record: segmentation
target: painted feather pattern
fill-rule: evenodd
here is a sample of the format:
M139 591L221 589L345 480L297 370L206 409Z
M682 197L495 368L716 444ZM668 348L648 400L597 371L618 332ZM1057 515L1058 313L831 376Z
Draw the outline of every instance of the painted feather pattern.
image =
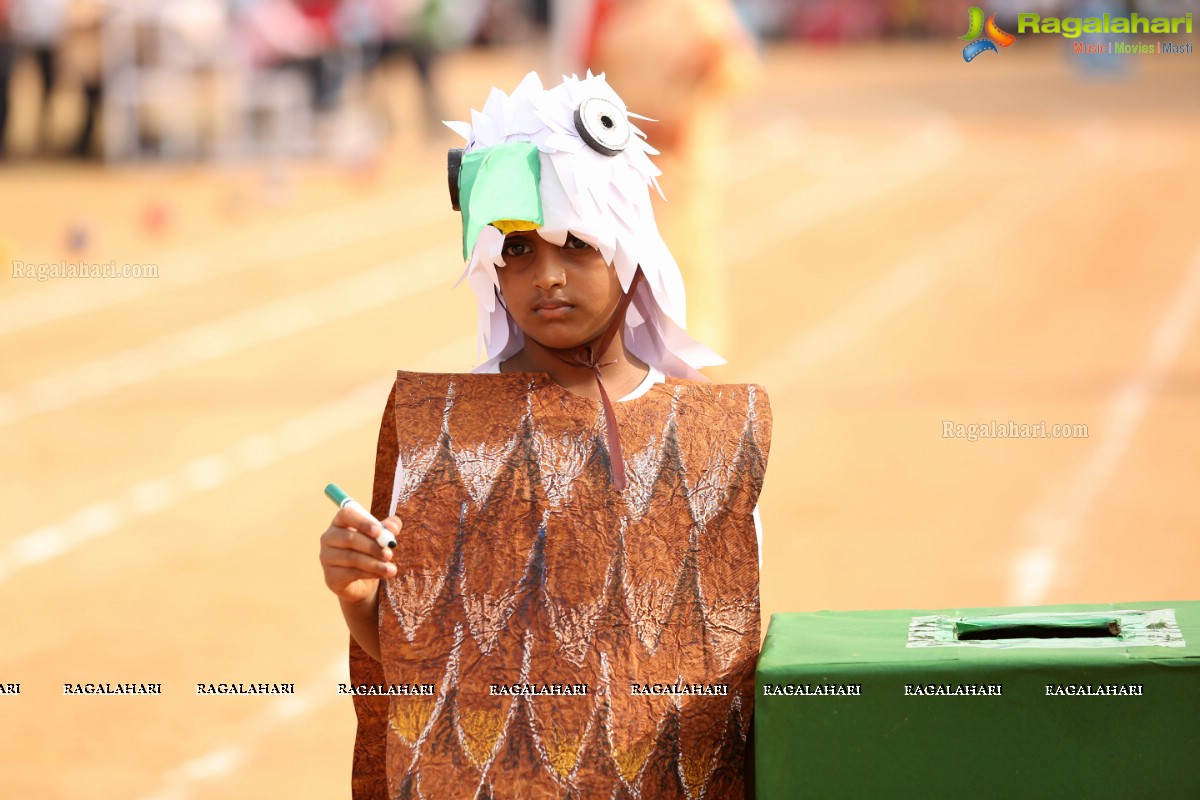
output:
M401 449L423 473L396 512L420 540L402 545L401 574L388 582L381 622L382 666L352 647L354 683L427 687L426 693L354 698L359 717L353 784L355 800L386 798L619 798L638 800L741 798L759 633L757 545L752 517L766 466L771 421L765 395L755 387L707 385L671 379L635 401L617 404L618 421L627 449L628 488L622 493L612 489L607 454L595 440L596 405L548 383L515 376L400 374L393 397L392 437L381 436L380 465ZM396 476L377 478L377 503L390 504Z

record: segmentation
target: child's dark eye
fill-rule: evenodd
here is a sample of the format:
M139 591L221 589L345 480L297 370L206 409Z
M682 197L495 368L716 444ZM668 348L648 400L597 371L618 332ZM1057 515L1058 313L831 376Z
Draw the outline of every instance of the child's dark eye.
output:
M506 242L502 250L502 254L505 258L514 257L518 257L532 253L532 247L526 242L522 240L515 240Z
M591 245L574 235L568 234L564 247L567 249L583 249L590 248Z

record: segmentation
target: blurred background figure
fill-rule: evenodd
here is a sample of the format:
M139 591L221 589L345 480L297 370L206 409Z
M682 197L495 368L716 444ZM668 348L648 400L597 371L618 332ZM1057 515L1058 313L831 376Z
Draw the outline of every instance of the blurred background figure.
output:
M229 57L227 14L223 0L131 0L113 5L84 0L91 7L79 22L80 37L101 47L83 68L89 70L102 65L105 156L110 160L150 158L193 159L214 152L221 133L223 77Z
M12 38L10 15L11 11L9 0L0 0L0 160L6 156L7 128L10 100L10 88L12 69L15 58L15 45Z
M339 24L342 12L348 4L345 0L291 0L301 24L307 28L307 36L315 46L313 52L294 55L282 63L297 66L308 76L313 110L319 113L332 111L339 102L353 56L352 48L342 36L345 32Z
M247 116L258 126L269 125L264 137L271 153L330 155L356 164L371 159L385 137L402 127L398 116L409 116L407 108L397 115L394 89L405 81L399 73L404 62L411 66L419 99L418 127L426 138L437 138L442 115L435 67L442 52L474 40L487 6L484 0L239 0L234 18L240 50L239 85L241 130L245 133Z
M375 157L387 138L411 119L420 135L431 142L444 134L436 66L442 53L507 30L499 40L508 43L532 30L516 0L113 0L0 0L0 148L44 155L104 156L107 161L158 160L227 160L325 157L358 165Z
M375 51L365 62L373 102L383 113L389 131L394 133L403 125L390 108L387 85L401 79L397 72L406 63L411 66L420 97L420 128L427 139L437 139L443 132L441 121L445 118L437 76L437 65L443 52L462 45L474 38L482 23L488 5L480 0L365 0L374 10L378 34Z
M1122 77L1129 64L1129 60L1116 53L1101 54L1089 54L1089 58L1076 58L1070 49L1072 43L1068 42L1064 48L1064 55L1075 68L1088 77L1097 78L1115 78ZM1122 3L1111 0L1079 0L1070 6L1068 12L1070 16L1085 17L1120 16L1125 13ZM1100 45L1107 42L1128 41L1129 35L1094 33L1086 33L1072 41L1083 44Z
M304 154L314 147L315 115L332 108L339 94L341 75L336 53L331 52L332 28L322 17L323 9L310 6L305 8L289 0L238 0L233 9L234 59L231 76L232 136L226 147L225 154L237 157L266 155L273 157Z
M39 153L48 153L51 148L51 104L59 73L59 48L66 26L70 0L9 0L7 13L12 45L16 58L27 54L36 65L40 81L40 96L36 146ZM0 75L6 78L12 67L14 53L10 48L7 69L0 63Z
M102 114L104 97L104 58L103 37L104 23L115 4L101 0L70 0L62 51L65 77L80 88L83 99L82 119L70 150L71 155L80 158L94 157L99 154L98 139L98 121Z
M553 7L551 53L557 67L563 72L601 71L626 102L630 110L656 120L643 126L650 143L662 152L663 191L668 201L655 207L662 233L681 267L688 288L687 327L699 340L720 352L727 350L729 337L725 298L725 271L718 236L722 212L717 185L725 165L720 160L725 132L726 105L733 93L748 86L758 67L754 43L729 0L560 0Z
M797 4L792 21L794 33L799 38L816 42L845 42L877 38L883 32L884 10L881 3L870 0L843 0L837 3L830 0L807 0Z
M9 131L11 86L21 84L25 92L24 107L32 111L35 117L32 128L31 140L22 150L43 157L67 154L81 158L94 154L98 120L101 111L103 82L101 33L104 14L118 3L102 0L5 0L0 7L0 155L4 153ZM22 81L19 74L31 67L30 80ZM78 98L68 96L77 90Z

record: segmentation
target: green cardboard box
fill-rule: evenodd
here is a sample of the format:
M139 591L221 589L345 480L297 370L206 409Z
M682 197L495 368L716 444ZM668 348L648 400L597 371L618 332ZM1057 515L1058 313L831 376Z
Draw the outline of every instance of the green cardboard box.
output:
M983 798L1081 800L1164 798L1200 800L1200 601L924 612L902 610L773 614L758 664L755 719L757 796L759 800Z

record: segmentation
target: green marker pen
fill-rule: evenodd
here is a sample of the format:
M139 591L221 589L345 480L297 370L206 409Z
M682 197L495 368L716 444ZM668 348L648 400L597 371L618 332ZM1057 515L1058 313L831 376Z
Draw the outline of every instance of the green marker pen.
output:
M361 514L371 521L383 527L383 532L375 539L381 547L393 548L397 547L397 542L390 531L375 519L367 509L347 494L336 484L331 483L325 487L324 492L339 508L349 508Z

